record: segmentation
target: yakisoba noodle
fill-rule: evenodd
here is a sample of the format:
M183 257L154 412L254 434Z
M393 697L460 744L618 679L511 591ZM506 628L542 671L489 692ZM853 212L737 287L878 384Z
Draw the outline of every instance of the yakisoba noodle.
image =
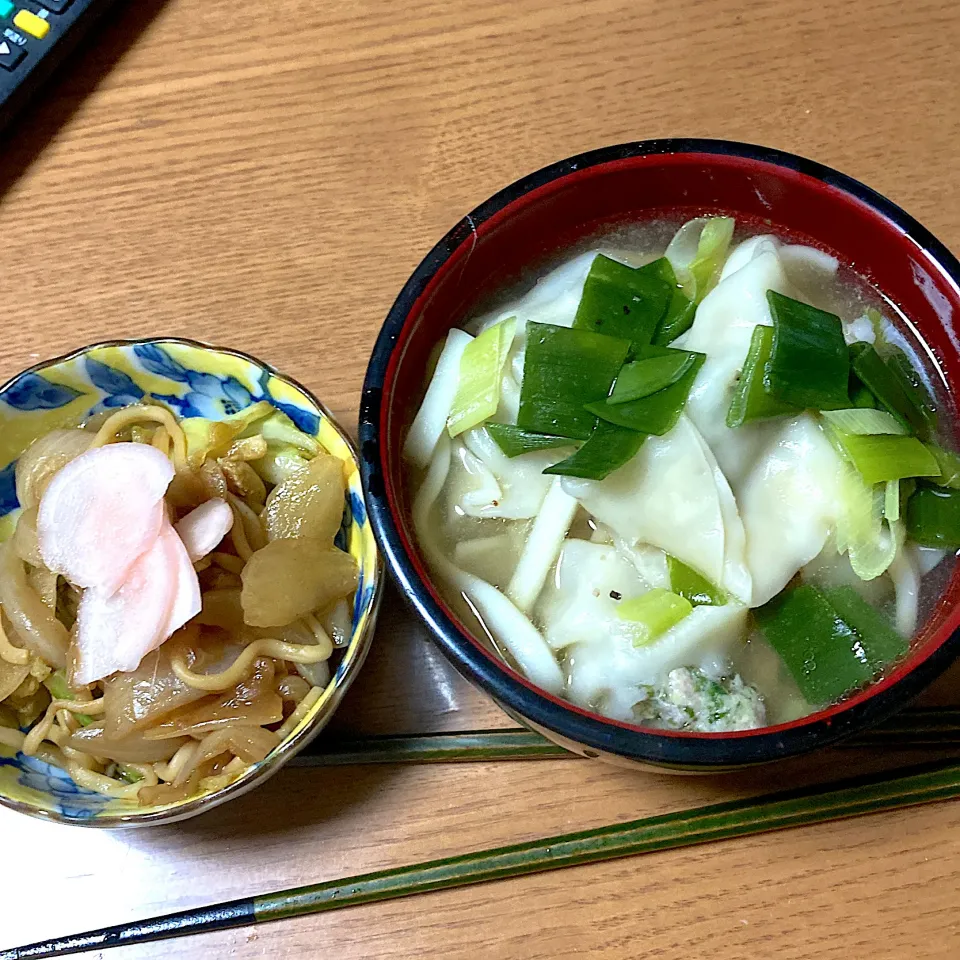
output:
M343 606L356 588L356 562L333 545L334 525L328 519L343 514L343 467L269 404L259 403L220 424L196 418L180 421L165 407L140 404L71 430L55 431L38 439L17 462L17 488L22 508L15 533L0 549L0 743L61 766L79 786L115 798L162 804L225 785L280 744L316 703L330 677L328 662L344 639ZM200 613L146 652L134 670L120 670L89 683L77 682L78 637L83 629L85 590L46 565L37 520L52 480L63 468L89 452L116 444L144 444L168 458L173 472L163 500L164 525L186 523L199 506L217 507L226 518L222 536L190 558L200 590ZM319 519L324 535L270 540L262 514L271 503L315 533ZM247 569L248 561L269 546L271 559ZM309 583L304 583L304 549L311 558ZM184 529L180 528L184 547L191 542ZM281 460L287 473L277 476Z

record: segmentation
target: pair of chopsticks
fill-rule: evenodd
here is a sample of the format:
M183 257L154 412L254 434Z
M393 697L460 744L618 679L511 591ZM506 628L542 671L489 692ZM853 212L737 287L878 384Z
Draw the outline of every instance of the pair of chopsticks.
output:
M0 960L57 957L88 950L142 943L232 928L567 867L841 819L960 797L960 761L951 759L744 800L728 802L402 867L389 869L180 912L0 951ZM382 738L354 743L331 754L340 763L454 759L504 759L510 757L544 756L543 749L554 747L528 731L510 730L403 738ZM960 710L911 710L860 739L860 745L930 746L960 745Z
M291 765L315 767L392 763L467 762L532 759L582 759L579 755L569 752L536 733L524 728L498 728L486 730L417 735L385 735L325 742L318 751L301 753L291 761ZM855 737L837 744L836 748L929 748L934 749L960 745L960 708L927 708L908 710Z

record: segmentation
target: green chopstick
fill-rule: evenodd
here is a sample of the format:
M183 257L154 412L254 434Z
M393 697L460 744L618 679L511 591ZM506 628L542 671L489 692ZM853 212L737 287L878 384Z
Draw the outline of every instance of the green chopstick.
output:
M563 749L535 732L522 728L497 728L484 730L414 735L383 735L324 742L313 752L303 752L290 761L290 765L316 767L388 763L473 762L531 759L580 759L579 755ZM873 728L835 745L840 748L896 747L901 749L918 748L939 748L960 745L960 708L916 708L904 711Z
M715 804L664 815L370 873L176 913L0 951L0 960L33 960L249 925L550 870L852 817L960 797L960 761L949 760L744 800Z

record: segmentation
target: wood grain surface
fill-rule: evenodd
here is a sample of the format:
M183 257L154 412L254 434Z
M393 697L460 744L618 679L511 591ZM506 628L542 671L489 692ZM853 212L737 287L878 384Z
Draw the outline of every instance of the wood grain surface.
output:
M282 0L260 5L211 0L140 0L118 5L90 44L13 130L0 153L1 379L46 356L100 339L157 334L188 335L253 352L312 387L352 429L368 352L381 321L405 278L438 237L464 213L514 178L574 152L623 140L668 135L726 136L794 150L859 177L908 209L954 249L960 249L960 15L953 0L737 3L732 0L394 0ZM960 957L960 805L943 805L618 862L118 952L117 959L140 958L607 958L887 960ZM280 887L616 821L904 761L904 757L837 751L764 771L715 779L656 776L579 761L537 761L455 766L289 769L246 798L183 825L116 834L54 826L0 810L0 947ZM393 732L467 729L511 723L489 701L454 675L392 592L387 598L372 659L335 721L341 732ZM960 672L931 695L940 702L960 702Z

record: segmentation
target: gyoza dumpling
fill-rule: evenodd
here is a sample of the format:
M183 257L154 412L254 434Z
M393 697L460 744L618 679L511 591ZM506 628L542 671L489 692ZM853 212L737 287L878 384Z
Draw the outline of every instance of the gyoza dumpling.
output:
M712 669L719 659L729 659L742 647L748 609L738 604L731 603L719 607L699 606L653 644L636 649L628 635L618 635L595 642L582 642L567 648L565 667L567 676L566 695L573 702L588 709L595 709L612 718L629 721L633 719L633 706L647 695L638 688L663 685L671 670L681 667L700 668L704 663Z
M772 290L788 296L794 295L774 241L770 238L758 237L748 241L732 253L717 285L698 307L695 320L684 341L684 348L706 354L706 359L693 385L685 410L710 447L735 493L739 484L771 430L771 422L750 423L734 429L726 427L726 415L748 351L753 331L758 324L773 325L766 293ZM778 428L776 421L772 421L774 433Z
M633 459L601 481L564 478L564 489L579 500L586 510L628 544L645 543L653 545L678 558L749 604L749 578L744 567L742 530L737 529L740 522L732 498L726 498L722 506L714 460L707 455L699 433L686 416L681 416L676 426L662 437L650 436ZM727 523L731 528L728 552Z
M818 556L836 525L842 503L840 484L841 461L812 415L805 413L777 424L779 429L759 452L754 464L744 478L738 491L740 514L746 536L746 557L753 581L752 607L762 605L782 590L798 570Z

